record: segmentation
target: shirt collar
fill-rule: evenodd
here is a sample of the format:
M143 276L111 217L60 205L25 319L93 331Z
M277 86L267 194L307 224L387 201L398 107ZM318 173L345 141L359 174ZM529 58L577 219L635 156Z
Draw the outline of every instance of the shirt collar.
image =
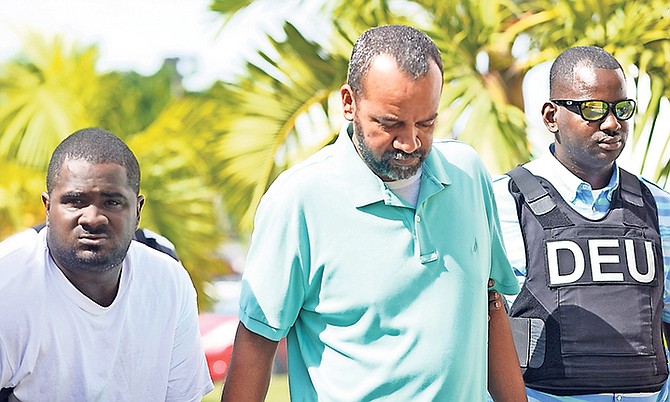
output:
M367 205L386 200L388 197L387 190L382 180L372 172L357 152L351 138L354 126L350 123L346 123L342 128L334 145L334 151L335 155L340 162L339 167L340 172L345 181L346 185L353 190L348 193L354 204L358 207Z
M575 175L556 159L554 153L555 145L552 143L544 154L534 161L530 162L535 165L534 168L535 174L544 178L550 181L559 194L566 200L574 204L583 192L592 192L592 188L590 184L584 181ZM601 191L601 197L606 197L608 201L611 201L614 190L618 187L619 181L619 176L618 167L615 161L613 172L609 182Z

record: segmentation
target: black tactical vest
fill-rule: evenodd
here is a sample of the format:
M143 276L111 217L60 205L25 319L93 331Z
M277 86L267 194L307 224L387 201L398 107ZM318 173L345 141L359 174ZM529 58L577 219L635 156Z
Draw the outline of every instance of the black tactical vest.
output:
M668 374L662 339L661 314L663 307L664 271L656 204L650 191L633 174L620 170L620 186L613 194L610 210L601 220L590 220L575 212L546 180L534 176L521 166L510 172L510 192L515 198L526 249L527 280L510 310L514 335L526 385L531 388L556 395L574 395L607 392L654 392L660 389Z

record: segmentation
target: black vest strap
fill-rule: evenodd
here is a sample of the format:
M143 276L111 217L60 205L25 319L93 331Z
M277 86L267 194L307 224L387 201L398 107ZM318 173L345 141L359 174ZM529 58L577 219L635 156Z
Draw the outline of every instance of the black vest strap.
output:
M31 227L36 231L37 232L38 232L46 226L46 222L41 222Z
M640 179L633 174L628 172L623 169L619 169L619 190L621 194L621 200L625 203L629 205L629 207L624 209L623 219L625 224L629 226L640 227L646 227L647 217L648 212L644 205L645 203L642 189Z
M511 178L513 183L518 187L524 198L525 202L544 228L547 229L558 227L573 226L572 222L561 210L556 208L556 204L547 191L541 184L537 178L522 166L518 166L507 173Z
M6 402L9 400L9 396L12 394L13 390L13 388L3 388L1 389L0 390L0 402Z
M134 235L134 239L148 246L164 253L168 255L177 261L179 261L176 251L159 243L155 238L151 237L147 237L143 229L140 228L136 230Z
M622 169L619 169L620 175L620 186L622 193L622 198L626 201L638 207L643 207L644 205L640 181L636 176Z

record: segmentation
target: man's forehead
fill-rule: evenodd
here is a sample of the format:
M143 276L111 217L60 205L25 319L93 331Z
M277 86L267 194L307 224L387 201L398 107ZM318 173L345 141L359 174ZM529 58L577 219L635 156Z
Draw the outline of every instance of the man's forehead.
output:
M565 92L570 92L574 90L582 90L595 89L604 84L602 83L603 75L614 75L622 81L624 81L623 72L619 69L612 69L595 67L590 63L581 62L577 64L569 75L560 78L554 85L556 91Z
M63 163L60 169L61 171L66 170L70 171L77 170L81 170L85 172L92 170L108 170L110 171L117 170L121 171L125 173L126 169L123 165L117 163L112 161L106 161L100 162L90 161L84 158L73 158L69 157L64 159Z
M102 181L106 181L113 183L130 187L125 166L112 162L93 162L80 158L66 158L61 166L56 177L55 184L58 185L67 182L82 182L94 180Z
M593 66L589 65L582 65L584 64L576 66L573 72L573 78L578 84L582 84L590 86L596 85L598 83L596 70Z

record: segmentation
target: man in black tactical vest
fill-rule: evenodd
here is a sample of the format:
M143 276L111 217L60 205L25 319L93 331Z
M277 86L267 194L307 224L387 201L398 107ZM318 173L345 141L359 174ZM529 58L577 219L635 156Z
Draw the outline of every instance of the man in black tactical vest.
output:
M656 186L618 167L615 161L623 150L629 131L629 122L635 111L635 101L627 97L624 70L613 56L599 47L573 47L560 54L550 69L550 99L542 107L543 122L555 138L546 154L496 180L494 186L508 256L524 286L509 308L518 352L530 401L611 401L615 400L656 401L669 374L662 334L664 304L668 304L665 315L670 319L670 300L663 289L668 269L663 263L670 255L663 247L668 241L670 195Z

